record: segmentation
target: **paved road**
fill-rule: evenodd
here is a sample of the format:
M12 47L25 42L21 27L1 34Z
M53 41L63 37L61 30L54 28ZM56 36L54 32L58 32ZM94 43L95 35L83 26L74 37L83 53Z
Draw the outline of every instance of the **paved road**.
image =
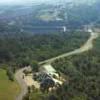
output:
M82 53L89 50L90 49L92 49L93 45L93 41L98 37L98 33L95 33L91 30L93 29L88 29L88 32L90 32L90 37L83 46L78 49L76 49L73 51L63 54L58 56L44 61L39 63L40 65L43 64L50 64L56 60L58 60L58 59L66 57L77 54Z
M89 50L90 48L91 50L93 46L93 42L98 36L98 34L93 32L90 28L88 31L89 33L90 31L90 37L83 46L78 49L76 49L73 51L63 54L58 56L44 61L39 63L40 64L45 64L43 65L47 64L50 64L56 60L62 58L77 54L82 53ZM17 71L15 75L15 77L18 82L20 86L22 91L21 92L17 97L16 100L22 100L23 96L27 93L27 86L23 79L22 80L23 74L23 70L27 69L29 67L24 67L26 68L23 68Z

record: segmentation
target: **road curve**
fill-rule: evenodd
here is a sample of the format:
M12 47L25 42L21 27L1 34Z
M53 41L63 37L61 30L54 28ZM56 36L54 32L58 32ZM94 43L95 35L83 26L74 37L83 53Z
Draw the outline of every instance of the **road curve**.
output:
M89 28L88 32L90 33L90 37L89 38L83 46L78 49L76 49L73 51L63 54L58 56L44 61L39 63L40 65L42 64L46 65L44 64L50 64L56 60L62 58L77 54L82 53L91 49L92 49L93 45L93 41L98 37L98 33L94 33L91 28L90 30ZM24 67L26 68L23 68L19 70L15 73L15 77L18 82L20 86L22 91L21 92L16 98L16 100L22 100L22 99L25 95L27 92L27 86L22 77L23 77L23 70L27 69L29 67Z
M89 34L90 32L90 37L89 38L83 46L78 49L76 49L73 51L66 53L63 54L53 58L43 61L39 63L40 65L43 64L50 64L56 60L58 60L58 59L66 57L77 54L82 53L89 50L90 49L92 49L93 45L93 41L98 37L98 33L95 33L91 30L93 29L88 29Z
M18 82L21 88L21 92L20 93L15 99L16 100L22 100L25 95L27 92L27 86L24 80L23 79L23 74L24 76L23 72L24 70L28 68L29 67L25 67L25 68L20 69L16 71L15 76L16 81Z

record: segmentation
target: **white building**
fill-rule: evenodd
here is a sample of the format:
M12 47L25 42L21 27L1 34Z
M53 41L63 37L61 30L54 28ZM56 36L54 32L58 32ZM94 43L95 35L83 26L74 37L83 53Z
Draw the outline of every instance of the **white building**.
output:
M44 72L51 76L57 76L55 77L59 78L59 75L56 71L50 64L46 64L46 65L41 66L40 70L43 72Z

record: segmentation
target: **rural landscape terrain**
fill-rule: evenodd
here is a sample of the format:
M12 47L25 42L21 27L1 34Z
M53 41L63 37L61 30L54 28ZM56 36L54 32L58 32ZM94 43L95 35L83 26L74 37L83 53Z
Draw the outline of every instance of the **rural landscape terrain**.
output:
M0 0L0 100L100 100L100 1L98 0L80 0L82 1L74 0L57 0L53 1L49 0L32 0L28 1L26 0L22 2L19 0L4 0L2 3Z

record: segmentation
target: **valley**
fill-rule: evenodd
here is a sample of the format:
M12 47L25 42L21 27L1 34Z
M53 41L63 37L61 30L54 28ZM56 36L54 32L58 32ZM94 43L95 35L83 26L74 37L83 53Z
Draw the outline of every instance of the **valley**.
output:
M40 67L45 66L47 66L47 70L50 63L51 64L57 61L58 60L59 62L61 58L62 59L66 57L73 56L71 55L76 55L87 51L93 48L93 41L97 38L98 38L99 33L93 32L92 29L88 29L89 34L90 32L90 36L89 39L85 42L87 43L83 43L85 44L83 45L78 49L73 50L75 51L71 51L67 53L61 55L50 59L49 60L45 60L45 61L39 63ZM16 79L19 81L19 82L21 86L22 82L26 82L24 81L26 80L22 79L23 75L23 70L27 69L26 70L30 68L26 67L26 68L24 68L20 70L16 73L16 77L21 77ZM23 92L24 95L24 91L25 93L24 89L26 88L26 86L22 85L21 87L23 87L24 86L24 88L22 88ZM32 84L36 87L34 88L37 88L37 83L33 84L35 83ZM28 82L24 83L24 84L28 84L26 83ZM22 99L18 99L16 100L20 100ZM23 95L21 95L21 96L25 96ZM50 72L50 67L49 70ZM33 85L28 85L31 86ZM25 77L27 77L26 75ZM20 98L20 94L19 96Z
M100 47L100 16L100 1L98 0L89 1L84 0L80 1L76 0L76 1L71 0L65 1L64 0L60 1L56 0L57 1L52 1L48 0L45 2L41 1L37 1L37 3L32 3L34 2L30 0L28 3L27 0L20 2L15 0L14 5L10 4L11 3L6 4L6 2L2 5L0 1L0 100L99 100L100 98Z

